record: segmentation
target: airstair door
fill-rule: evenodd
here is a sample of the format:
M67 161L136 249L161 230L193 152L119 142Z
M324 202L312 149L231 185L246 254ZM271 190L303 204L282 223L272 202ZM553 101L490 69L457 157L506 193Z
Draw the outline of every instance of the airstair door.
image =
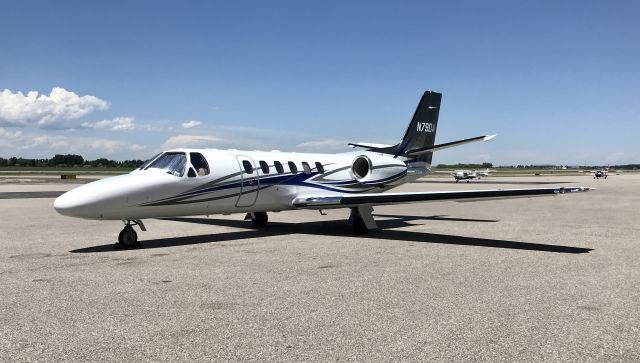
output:
M239 166L241 174L241 189L236 203L236 207L250 207L254 205L258 197L260 184L259 183L259 168L257 168L253 159L247 156L236 156Z

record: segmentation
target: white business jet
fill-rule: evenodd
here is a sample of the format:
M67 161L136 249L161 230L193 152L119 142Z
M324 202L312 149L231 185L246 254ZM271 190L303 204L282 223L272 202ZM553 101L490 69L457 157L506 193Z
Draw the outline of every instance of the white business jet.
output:
M366 143L348 144L359 150L337 154L301 153L202 149L175 149L160 153L129 174L107 178L87 184L66 192L55 200L54 207L62 215L87 219L110 220L122 220L125 226L118 236L118 244L123 247L131 247L139 244L134 225L145 231L142 219L180 216L243 213L258 227L264 227L267 223L269 211L309 209L351 208L350 219L355 233L362 234L377 227L372 212L375 205L448 200L465 200L550 195L588 191L593 188L581 187L398 193L383 193L399 185L413 181L429 173L433 151L473 142L492 139L492 135L482 136L436 145L435 138L441 98L441 93L428 91L424 93L402 140L396 146Z

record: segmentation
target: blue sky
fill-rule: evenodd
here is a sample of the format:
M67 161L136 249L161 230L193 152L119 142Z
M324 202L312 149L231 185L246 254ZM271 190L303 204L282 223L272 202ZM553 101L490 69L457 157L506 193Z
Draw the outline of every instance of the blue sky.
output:
M548 163L567 164L607 164L640 162L637 140L640 133L640 3L633 1L437 1L352 1L254 1L218 2L206 1L33 1L3 3L0 27L0 156L48 157L55 153L77 152L87 157L144 158L165 147L184 146L302 151L347 151L346 142L396 143L401 136L424 89L443 91L437 143L486 134L499 134L493 141L439 152L434 158L434 163L489 162L496 164Z

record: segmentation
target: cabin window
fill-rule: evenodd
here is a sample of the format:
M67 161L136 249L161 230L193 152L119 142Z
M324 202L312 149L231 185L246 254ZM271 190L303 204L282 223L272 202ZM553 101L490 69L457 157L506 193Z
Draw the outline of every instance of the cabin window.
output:
M181 177L183 176L186 163L186 154L179 152L167 152L158 158L149 165L148 169L155 168L165 170L170 174Z
M302 162L302 165L304 174L311 174L311 169L308 163L306 162Z
M202 154L193 152L191 152L190 155L191 163L197 173L198 176L204 176L209 174L210 170L207 162L205 158Z
M187 175L189 178L193 178L197 175L193 167L190 167L188 172Z
M325 172L323 165L319 162L315 162L315 165L317 170L320 174L324 174Z
M148 159L137 169L142 170L144 169L153 161L159 156L163 153L159 153Z
M261 160L260 162L259 160L260 167L261 169L264 174L269 174L270 172L269 166L266 162Z
M290 161L289 160L288 165L290 170L292 174L296 174L297 172L297 167L294 162Z
M253 172L253 165L247 160L243 160L242 162L244 169L247 174L252 174Z
M284 172L284 168L281 162L277 161L274 161L274 166L278 174L283 174Z

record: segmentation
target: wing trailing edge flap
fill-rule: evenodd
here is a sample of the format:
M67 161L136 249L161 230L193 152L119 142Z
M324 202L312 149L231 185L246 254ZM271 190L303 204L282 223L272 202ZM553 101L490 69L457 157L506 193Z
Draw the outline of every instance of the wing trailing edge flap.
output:
M596 189L588 187L562 187L556 188L514 189L492 190L453 191L435 192L390 193L347 195L342 195L318 197L301 197L293 200L292 205L297 208L306 208L311 209L365 205L399 204L404 203L435 201L473 201L541 196L549 196L572 193L585 192Z

